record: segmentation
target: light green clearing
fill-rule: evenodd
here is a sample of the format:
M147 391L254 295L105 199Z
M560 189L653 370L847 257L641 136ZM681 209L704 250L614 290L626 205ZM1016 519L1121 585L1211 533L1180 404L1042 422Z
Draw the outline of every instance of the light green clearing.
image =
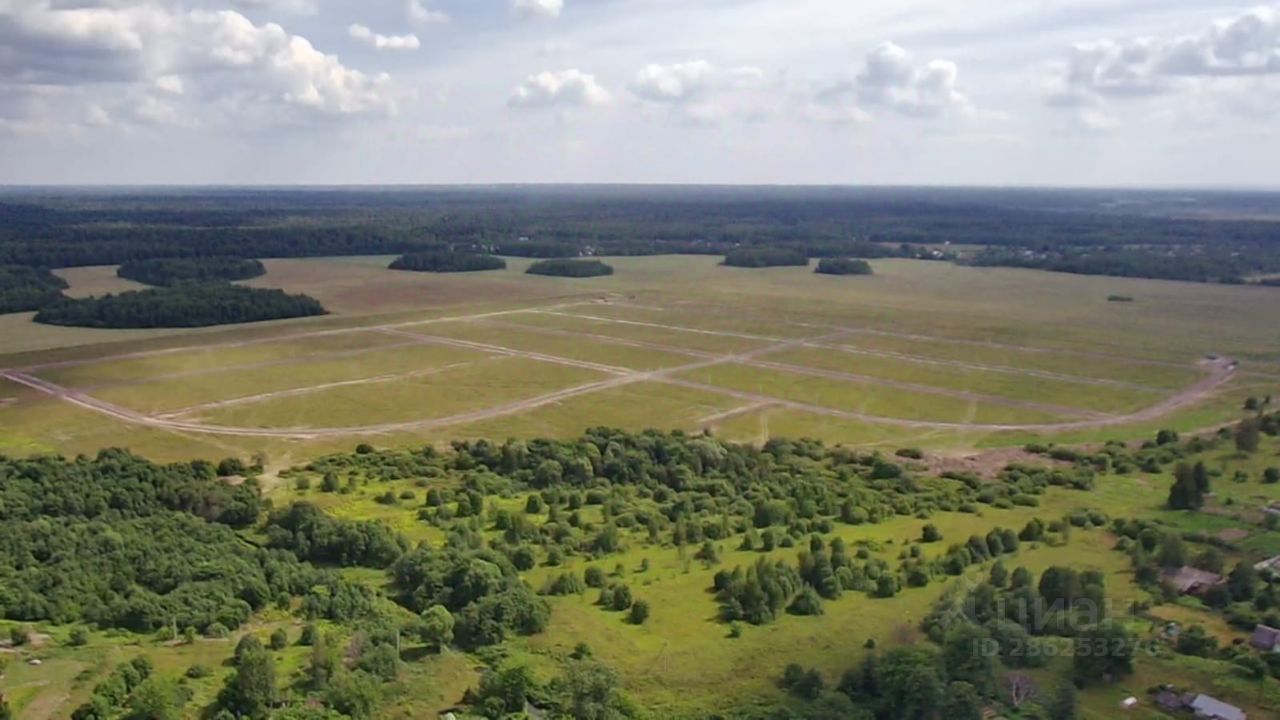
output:
M678 377L701 383L834 409L865 414L870 416L936 422L988 424L1033 424L1060 421L1056 416L1035 410L988 405L942 396L904 391L880 386L848 383L733 364L726 364L679 373Z
M112 360L38 370L35 374L52 382L73 387L121 382L142 381L162 375L233 369L237 366L279 361L306 361L310 356L331 353L371 350L388 345L405 343L405 339L382 333L359 331L349 333L329 334L291 340L234 345L213 346L177 352L146 355L142 357Z
M199 421L215 425L275 428L351 427L432 419L488 408L498 404L520 401L558 390L603 379L607 375L587 370L521 358L507 357L477 366L448 369L436 374L381 384L339 387L301 396L285 397L266 404L227 407L200 414Z
M1160 393L1110 386L1103 386L1023 375L915 363L900 360L872 357L814 348L801 348L767 356L767 360L915 383L1009 398L1112 413L1132 412L1156 403L1162 398Z
M436 324L413 329L417 332L482 343L518 350L642 371L668 368L695 362L695 358L688 355L607 343L588 338L566 338L513 329L466 322Z
M290 364L272 364L260 367L228 370L139 384L122 385L93 390L96 397L147 413L172 411L201 404L342 382L430 372L460 364L481 364L488 361L489 355L479 351L432 345L421 345L373 351L337 359L306 361Z

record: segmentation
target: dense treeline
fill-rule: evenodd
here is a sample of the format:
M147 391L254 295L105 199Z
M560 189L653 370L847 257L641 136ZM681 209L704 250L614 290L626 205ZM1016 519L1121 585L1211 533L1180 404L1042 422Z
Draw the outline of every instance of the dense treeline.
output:
M1087 248L1077 247L1034 249L1022 248L990 248L979 253L969 261L972 265L1028 268L1076 274L1175 280L1208 283L1243 284L1250 275L1280 271L1280 248L1265 246L1245 248L1238 246L1225 246L1218 248L1193 246L1145 248Z
M450 250L406 254L393 261L390 265L390 269L423 272L471 272L506 269L507 264L502 258L491 255L458 252Z
M188 283L230 282L250 279L264 275L267 271L259 260L230 257L200 257L196 258L157 258L125 262L116 270L119 277L149 285L168 287Z
M64 298L61 291L68 288L66 281L45 269L8 265L0 265L0 314L33 311Z
M36 322L55 325L101 328L159 328L200 327L322 315L327 312L317 300L305 295L290 295L281 290L210 284L151 289L84 299L64 299L41 309L34 318Z
M729 267L756 268L786 266L808 266L809 258L805 253L800 251L782 248L739 248L726 253L722 264Z
M956 244L1019 247L1176 245L1257 251L1280 242L1280 224L1274 221L1275 196L1262 193L1200 193L1196 204L1185 203L1186 194L1112 191L1056 191L819 188L732 189L728 188L602 188L440 189L409 191L222 191L41 197L29 194L0 203L0 262L41 267L118 264L131 260L162 257L232 256L261 258L403 253L451 247L470 247L512 256L555 257L673 253L722 254L735 247L791 247L814 257L874 257L902 252L899 246ZM910 256L936 257L932 251L913 251Z
M873 274L872 266L864 260L847 258L824 258L819 261L815 272L819 274L840 275L869 275Z
M614 271L613 267L601 261L597 260L552 259L535 262L526 269L527 274L576 278L586 278L612 275Z

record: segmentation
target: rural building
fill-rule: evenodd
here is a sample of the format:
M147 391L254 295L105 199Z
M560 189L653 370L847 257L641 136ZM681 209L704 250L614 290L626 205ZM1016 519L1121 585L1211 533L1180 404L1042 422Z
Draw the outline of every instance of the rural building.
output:
M1254 569L1259 572L1269 571L1280 576L1280 555L1278 555L1255 564ZM1280 515L1280 507L1271 506L1266 509L1266 512L1274 514Z
M1247 720L1247 716L1244 711L1236 707L1201 693L1191 702L1190 708L1198 720Z
M1265 625L1260 624L1255 627L1250 639L1250 644L1257 649L1266 652L1280 652L1280 629L1273 628Z
M1181 594L1198 595L1222 583L1223 579L1221 575L1189 566L1185 566L1177 569L1166 569L1163 573L1164 580Z

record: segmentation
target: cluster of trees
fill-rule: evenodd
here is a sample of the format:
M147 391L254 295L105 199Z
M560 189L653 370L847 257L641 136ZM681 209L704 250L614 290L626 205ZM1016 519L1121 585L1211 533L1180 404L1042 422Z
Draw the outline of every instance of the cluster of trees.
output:
M819 261L815 272L819 274L842 275L872 275L873 271L869 263L864 260L847 258L824 258Z
M1053 692L1038 697L1034 683L1024 674L1004 674L984 646L982 638L963 627L948 637L939 649L925 645L896 647L882 653L872 650L859 665L844 672L833 688L819 671L792 664L785 668L778 684L797 697L811 701L806 715L768 713L769 718L805 717L814 720L930 720L941 717L957 720L981 720L991 697L1007 692L1021 716L1060 720L1075 720L1078 716L1074 685L1065 683Z
M550 259L537 262L530 265L526 271L527 274L576 278L586 278L613 275L614 269L610 265L598 260L556 259Z
M264 503L254 482L233 486L218 480L212 463L198 462L159 466L120 450L107 450L92 458L65 459L48 457L23 460L0 458L0 617L24 622L87 623L142 632L179 628L214 634L242 625L253 612L290 596L300 596L324 587L339 595L351 592L343 582L300 562L291 552L263 549L244 543L235 530L255 526ZM331 606L314 605L327 618Z
M259 260L231 257L196 257L192 258L156 258L123 262L116 271L119 277L154 286L169 287L185 284L241 281L263 276L267 271Z
M347 567L356 566L384 569L388 567L409 549L407 541L383 523L371 521L350 521L334 518L310 503L297 502L270 514L266 526L270 547L289 550L299 558L319 564Z
M726 253L722 264L729 267L756 268L784 266L807 266L809 262L809 257L805 252L793 249L765 247L761 248L745 247L735 249Z
M95 686L90 699L73 711L71 715L72 720L109 720L120 716L121 711L125 710L127 705L134 705L135 710L146 706L146 693L142 689L152 676L153 670L152 662L145 656L138 656L128 662L117 666L106 679Z
M452 543L442 550L421 546L403 555L392 567L393 581L401 603L415 612L425 613L438 605L453 615L452 635L457 645L469 649L498 644L511 634L530 635L542 632L549 621L550 609L524 582L512 561L505 554L482 548L458 547Z
M0 314L34 311L64 298L61 291L68 288L66 281L45 269L10 265L0 265Z
M591 657L590 648L581 643L564 664L563 670L548 683L541 683L527 665L513 664L485 674L477 687L469 689L463 700L475 714L492 720L523 716L530 706L536 708L538 717L613 720L627 720L644 716L623 693L616 673Z
M44 307L34 317L35 322L56 325L101 328L159 328L200 327L322 315L327 312L317 300L305 295L290 295L281 290L250 288L234 285L205 284L153 289L82 299L64 299Z
M449 250L434 251L413 253L400 256L389 265L390 269L423 272L433 272L442 273L488 271L505 269L507 265L504 259L493 255Z

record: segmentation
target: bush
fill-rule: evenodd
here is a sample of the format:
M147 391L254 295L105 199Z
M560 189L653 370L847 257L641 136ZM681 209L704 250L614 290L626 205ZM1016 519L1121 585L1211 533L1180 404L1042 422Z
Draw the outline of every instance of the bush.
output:
M650 615L650 607L647 601L641 600L636 600L631 607L629 617L629 622L634 625L641 625L645 623Z
M288 639L287 632L282 628L278 628L270 634L269 647L277 651L285 649L288 644Z

